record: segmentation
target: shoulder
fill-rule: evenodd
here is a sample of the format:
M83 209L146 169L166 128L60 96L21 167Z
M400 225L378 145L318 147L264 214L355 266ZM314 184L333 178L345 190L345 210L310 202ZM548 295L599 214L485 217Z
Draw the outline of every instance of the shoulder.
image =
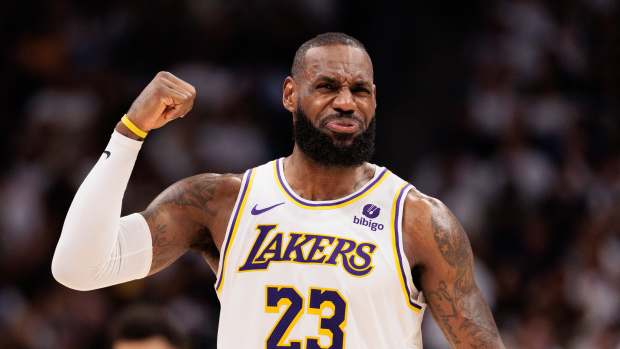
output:
M405 201L403 224L405 228L414 228L418 229L431 227L434 222L442 222L452 214L445 204L438 199L424 194L414 187L408 191Z
M415 188L408 192L405 202L403 221L403 240L409 256L413 256L418 265L434 260L440 254L450 265L465 262L449 251L469 249L469 241L460 223L448 207L439 199L426 195Z

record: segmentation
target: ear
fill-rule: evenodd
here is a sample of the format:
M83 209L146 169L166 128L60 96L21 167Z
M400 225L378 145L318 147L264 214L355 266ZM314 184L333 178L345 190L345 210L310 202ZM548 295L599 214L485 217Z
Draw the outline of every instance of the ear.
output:
M296 84L294 80L291 76L286 76L288 77L284 80L282 101L283 105L289 112L293 113L297 108L297 88Z
M372 87L373 91L373 96L375 107L375 109L377 105L377 101L376 96L377 98L376 89L376 85L373 83Z

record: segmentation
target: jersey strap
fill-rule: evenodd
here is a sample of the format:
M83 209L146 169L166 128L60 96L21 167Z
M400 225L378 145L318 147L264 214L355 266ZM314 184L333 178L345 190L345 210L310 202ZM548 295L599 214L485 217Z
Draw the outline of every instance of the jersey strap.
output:
M242 188L239 193L230 219L220 255L219 268L217 278L215 285L216 292L220 295L224 280L224 271L226 267L227 257L239 226L247 199L251 190L252 184L256 171L256 169L251 169L246 171L243 177L241 188Z
M400 281L402 290L410 309L417 313L421 312L423 310L423 306L414 301L414 295L408 282L407 281L405 263L405 257L402 241L402 221L404 206L406 195L413 186L406 182L396 194L394 199L394 203L392 207L392 216L391 220L393 249L396 266L398 267Z

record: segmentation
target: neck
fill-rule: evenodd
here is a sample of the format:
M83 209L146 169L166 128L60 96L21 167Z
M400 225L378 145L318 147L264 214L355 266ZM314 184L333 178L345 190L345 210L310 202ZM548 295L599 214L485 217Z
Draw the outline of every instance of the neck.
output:
M295 192L304 199L315 201L333 200L347 196L355 191L371 180L374 175L374 166L367 163L356 166L328 166L320 164L310 158L295 145L293 153L284 160L284 175L288 183Z

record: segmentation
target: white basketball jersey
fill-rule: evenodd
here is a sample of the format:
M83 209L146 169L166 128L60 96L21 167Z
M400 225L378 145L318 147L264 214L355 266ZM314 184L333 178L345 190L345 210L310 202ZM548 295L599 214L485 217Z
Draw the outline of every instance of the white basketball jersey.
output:
M215 287L221 304L218 335L218 349L317 349L321 348L378 349L422 348L421 321L426 305L420 301L412 280L409 264L403 250L401 222L405 195L413 187L383 167L375 166L375 176L359 190L341 199L326 201L309 201L298 196L287 183L284 175L283 158L247 171L230 220L220 256L219 270Z

